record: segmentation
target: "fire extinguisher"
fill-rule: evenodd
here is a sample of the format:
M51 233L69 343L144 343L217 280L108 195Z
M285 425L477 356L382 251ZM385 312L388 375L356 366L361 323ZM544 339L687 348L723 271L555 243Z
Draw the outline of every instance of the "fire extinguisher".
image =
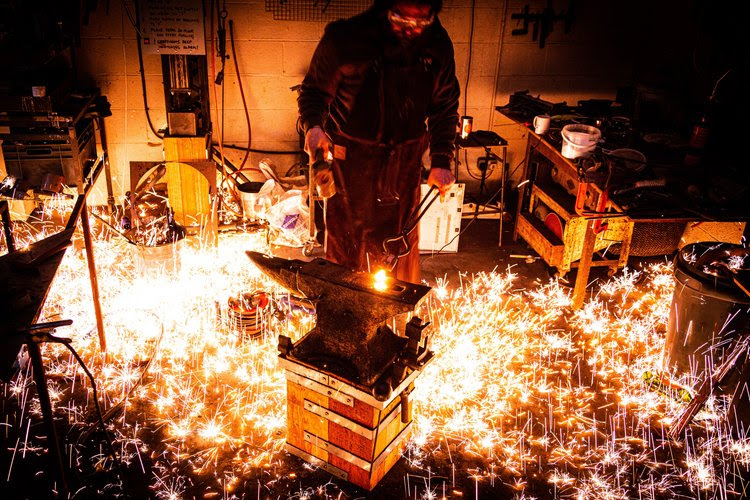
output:
M710 134L709 107L712 101L709 101L708 105L693 127L690 137L688 150L684 159L684 164L689 167L696 167L700 165L707 145Z
M711 125L710 121L711 115L717 102L717 93L719 86L722 81L731 71L731 69L725 72L715 83L712 92L707 101L702 114L694 125L690 137L689 146L684 160L684 164L689 167L694 167L700 165L709 140L711 132Z

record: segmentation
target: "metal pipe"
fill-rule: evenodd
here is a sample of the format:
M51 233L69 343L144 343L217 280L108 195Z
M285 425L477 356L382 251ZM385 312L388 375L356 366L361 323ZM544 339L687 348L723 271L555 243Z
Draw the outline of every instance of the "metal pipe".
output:
M87 204L84 199L81 209L81 220L89 272L95 313L100 344L101 351L106 353L106 341L99 295L98 283L96 271L90 227L88 216Z
M2 200L0 203L0 214L2 218L3 227L7 250L8 253L11 253L15 251L14 239L12 234L9 204L7 200Z
M63 459L59 444L58 437L54 423L51 403L47 387L43 364L39 347L35 342L29 341L26 345L31 359L34 379L37 389L37 393L44 420L47 426L47 430L49 441L49 449L52 469L57 471L61 485L61 497L67 498L68 488L66 479Z

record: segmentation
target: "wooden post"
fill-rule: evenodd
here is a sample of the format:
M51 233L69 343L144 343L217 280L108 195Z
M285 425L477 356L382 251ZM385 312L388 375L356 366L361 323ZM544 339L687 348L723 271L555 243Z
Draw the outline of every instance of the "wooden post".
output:
M593 221L587 219L583 243L581 251L581 255L573 293L573 302L572 306L575 310L581 308L584 302L586 289L590 270L593 259L594 244L596 239L593 227Z

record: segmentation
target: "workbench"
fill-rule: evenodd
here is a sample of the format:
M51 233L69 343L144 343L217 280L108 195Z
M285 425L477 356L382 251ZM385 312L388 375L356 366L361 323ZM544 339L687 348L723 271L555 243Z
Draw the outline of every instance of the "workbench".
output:
M579 178L577 165L561 155L560 151L540 136L529 130L521 177L513 238L515 242L520 235L549 266L556 269L556 275L562 278L573 268L577 268L573 297L573 308L582 306L591 266L609 266L611 275L627 264L633 224L628 218L614 215L623 212L617 204L607 199L603 190L593 183L583 182ZM562 222L562 233L555 234L535 213L555 214ZM594 259L594 253L604 250L614 243L619 244L619 255L611 258ZM595 221L583 214L584 210L594 210L598 213L613 212L614 218L605 218L600 215Z
M632 128L623 106L607 101L579 101L578 106L547 102L524 91L511 94L508 105L495 107L506 122L521 131L514 154L522 156L513 240L520 235L560 277L577 267L573 296L573 308L582 307L591 266L607 266L611 274L625 266L630 256L644 257L667 254L692 241L722 241L739 244L750 216L746 200L750 192L750 175L741 163L735 164L717 151L706 150L702 164L691 168L684 164L687 142L683 146L675 133L643 133ZM570 122L590 124L602 129L602 140L590 157L569 160L561 154L561 127ZM538 135L531 128L531 119L540 114L551 115L553 123L546 135ZM628 159L610 154L622 148L633 149L645 156L647 164L627 163Z

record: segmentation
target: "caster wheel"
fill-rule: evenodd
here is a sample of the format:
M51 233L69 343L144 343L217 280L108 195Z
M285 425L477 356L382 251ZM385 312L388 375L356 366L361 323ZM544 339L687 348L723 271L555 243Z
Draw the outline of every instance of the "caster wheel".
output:
M558 268L551 266L547 266L547 271L549 276L554 279L561 285L567 287L572 287L574 283L575 279L575 272L565 271L565 272L558 270Z
M314 242L306 242L303 246L302 251L303 255L307 257L308 257L312 256L314 249Z

